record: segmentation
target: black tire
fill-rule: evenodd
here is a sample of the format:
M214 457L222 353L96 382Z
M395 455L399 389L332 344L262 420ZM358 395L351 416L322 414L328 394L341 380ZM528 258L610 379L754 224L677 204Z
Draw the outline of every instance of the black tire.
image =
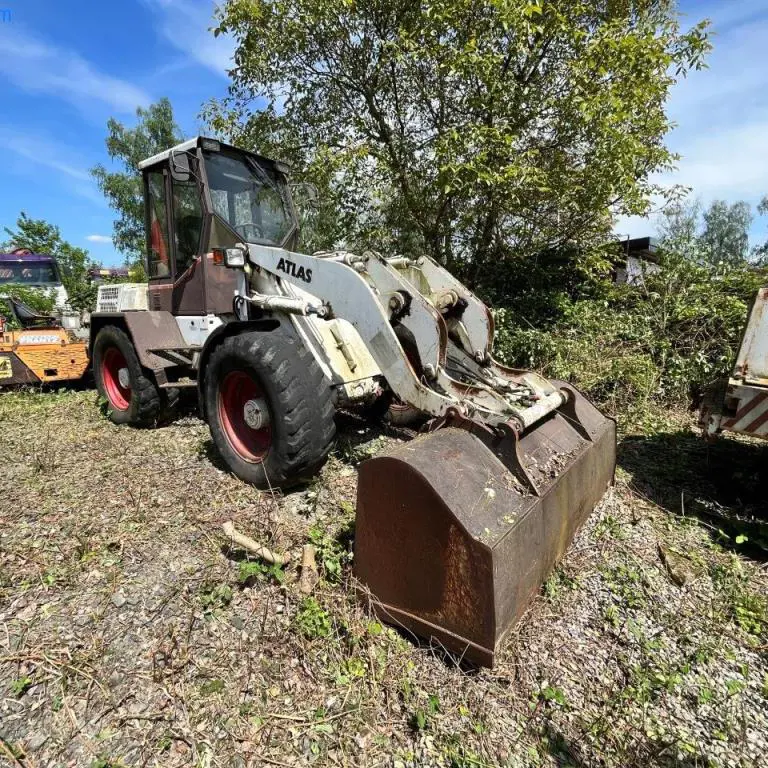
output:
M290 327L284 325L272 332L248 332L226 338L212 353L205 371L203 389L207 418L214 444L227 465L239 478L260 488L284 488L309 479L324 463L332 446L335 435L334 408L329 384L311 353ZM258 440L244 423L240 402L250 396L265 400L269 410L269 434L264 427L258 430Z
M107 401L108 416L113 423L146 426L154 424L160 414L162 399L159 389L141 365L132 342L129 337L121 328L109 325L100 330L93 344L93 371L98 391ZM127 370L128 386L124 387L116 380L115 365Z
M178 415L181 398L181 390L177 387L159 389L160 401L160 405L159 412L157 416L157 424L164 425L171 423Z

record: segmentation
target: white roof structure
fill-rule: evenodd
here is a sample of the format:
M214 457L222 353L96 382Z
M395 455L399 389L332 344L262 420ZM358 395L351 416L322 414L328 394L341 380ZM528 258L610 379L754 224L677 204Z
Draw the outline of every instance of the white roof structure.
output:
M142 170L164 161L170 157L172 153L187 152L195 150L199 145L206 149L205 142L214 142L217 148L227 148L240 152L245 152L262 161L266 160L274 164L279 171L286 173L290 172L290 165L280 161L270 160L254 152L233 146L213 137L198 136L154 155L142 161L138 164L138 168Z
M199 140L204 137L196 137L163 151L151 157L140 162L138 167L141 171L146 167L154 165L168 158L174 152L183 152L195 149L198 145Z

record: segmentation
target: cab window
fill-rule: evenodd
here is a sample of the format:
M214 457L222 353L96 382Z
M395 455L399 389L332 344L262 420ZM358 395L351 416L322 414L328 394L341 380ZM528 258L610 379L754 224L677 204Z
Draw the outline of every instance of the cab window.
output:
M148 261L148 273L150 278L157 277L166 277L170 275L169 254L168 225L166 207L165 180L162 172L156 171L147 174L149 212Z
M173 180L173 195L176 249L176 277L188 269L194 259L200 252L200 244L203 226L203 217L201 201L198 187L194 180L182 182Z

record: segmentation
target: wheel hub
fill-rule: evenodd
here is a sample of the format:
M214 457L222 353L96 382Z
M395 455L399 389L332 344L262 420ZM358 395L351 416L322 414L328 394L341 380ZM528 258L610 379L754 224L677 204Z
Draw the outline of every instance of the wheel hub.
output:
M244 420L248 427L255 430L259 430L268 426L270 422L269 410L266 401L261 397L256 399L250 399L245 402L243 409L243 414Z
M126 389L130 389L130 376L129 371L127 367L121 367L118 372L118 379L120 386Z

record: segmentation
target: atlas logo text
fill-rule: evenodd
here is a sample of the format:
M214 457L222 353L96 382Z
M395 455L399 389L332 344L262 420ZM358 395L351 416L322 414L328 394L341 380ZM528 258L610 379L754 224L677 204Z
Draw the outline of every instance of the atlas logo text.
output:
M302 267L287 259L280 258L276 270L281 271L290 276L301 280L307 283L310 283L312 279L312 269Z

